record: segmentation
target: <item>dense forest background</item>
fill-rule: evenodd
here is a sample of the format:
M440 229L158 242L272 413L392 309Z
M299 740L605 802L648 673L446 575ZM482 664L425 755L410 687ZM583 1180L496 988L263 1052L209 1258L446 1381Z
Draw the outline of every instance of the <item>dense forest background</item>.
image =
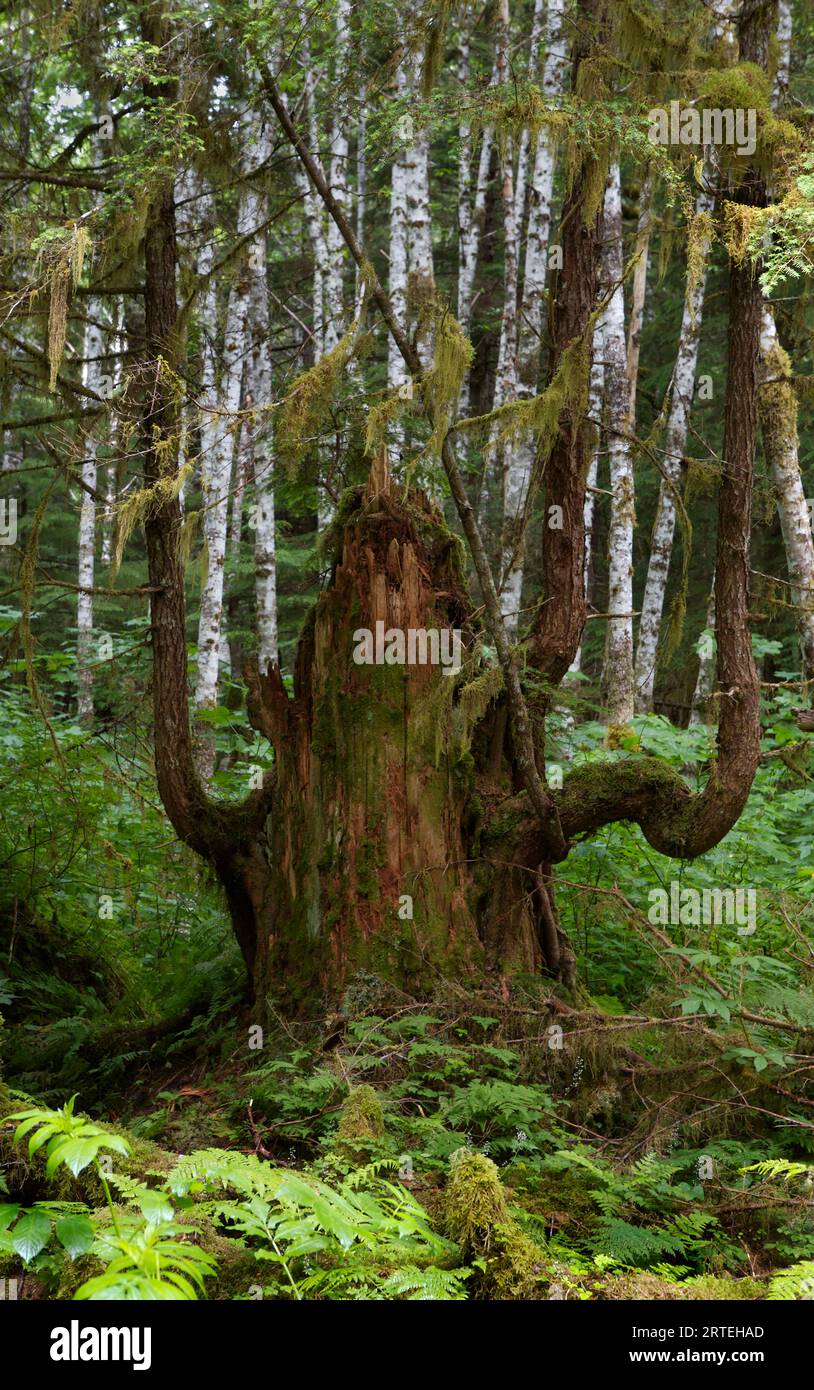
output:
M0 1276L28 1298L395 1299L800 1299L814 1297L812 682L814 678L814 315L814 20L806 0L534 0L387 6L372 0L170 0L165 4L19 2L1 8L0 493ZM353 631L400 622L462 632L461 671L353 667ZM744 119L705 143L690 117L713 107Z

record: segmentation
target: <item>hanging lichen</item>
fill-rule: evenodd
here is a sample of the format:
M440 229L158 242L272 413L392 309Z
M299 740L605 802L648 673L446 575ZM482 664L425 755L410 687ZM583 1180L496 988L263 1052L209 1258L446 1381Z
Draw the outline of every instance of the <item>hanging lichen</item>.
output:
M137 185L128 190L128 197L123 204L115 203L110 210L110 219L99 253L99 271L110 286L131 284L137 271L138 261L152 199L152 182L145 182L144 186Z
M797 452L799 444L798 433L798 401L791 382L792 371L789 355L778 341L763 354L764 379L758 390L758 408L765 453L769 466L773 467Z
M686 458L687 472L685 488L685 503L688 507L697 497L708 497L714 494L720 479L720 468L716 463L700 459Z
M455 709L455 731L458 744L462 751L469 751L474 731L486 713L490 705L501 693L504 683L504 676L501 667L497 665L488 668L460 689L458 703Z
M49 391L55 391L66 340L70 281L70 267L61 262L54 270L50 277L50 296L47 352L49 364Z
M297 378L277 411L275 439L278 458L292 478L296 475L302 459L310 444L314 442L330 410L340 378L351 359L360 352L361 326L365 313L364 304L361 312L335 347Z
M413 707L410 725L410 739L417 745L433 740L433 762L436 769L440 764L442 754L451 746L453 701L456 681L451 675L438 679L430 689L423 694Z
M701 55L700 40L709 22L703 9L686 20L672 11L666 16L641 0L616 0L609 10L612 29L609 46L646 84L649 93L658 93L659 79L667 83L676 69L694 65Z
M411 396L406 394L403 387L399 387L395 391L386 393L378 404L371 408L368 415L365 439L365 453L375 454L385 442L388 429L409 407Z
M696 321L696 292L705 274L714 230L714 223L711 215L705 211L693 215L688 226L687 253L687 274L685 300L689 310L692 323Z
M661 221L661 228L659 240L658 275L658 281L662 282L672 260L673 246L675 231L675 208L668 204Z
M495 84L479 95L477 104L467 111L467 117L472 129L476 131L489 127L494 130L499 140L511 136L518 139L525 130L534 138L544 129L556 140L568 133L576 116L565 103L562 109L550 106L539 86L534 82L504 84Z
M65 228L49 229L34 241L31 248L36 252L35 273L42 271L49 296L49 309L47 355L49 366L49 391L55 392L67 335L68 311L71 295L80 281L87 252L90 245L90 234L84 226L75 226L66 233Z
M115 537L111 570L112 577L118 573L126 544L136 527L144 522L147 517L155 514L169 502L176 499L193 473L193 464L188 462L174 472L167 472L150 485L137 491L122 502L117 509ZM178 526L178 544L182 547L187 544L183 526Z
M431 95L442 60L448 22L451 6L451 0L441 0L428 6L429 14L426 24L424 54L422 68L422 97L427 98Z
M554 376L546 389L532 397L510 401L481 416L467 417L457 423L458 431L484 431L498 425L497 442L510 444L526 433L534 434L538 444L538 464L543 467L558 437L560 419L564 410L570 409L575 416L583 417L587 412L591 343L594 319L593 315L585 333L568 344L562 355Z
M190 561L194 543L200 531L201 513L199 509L185 511L179 533L178 548L178 555L182 568L186 569Z
M428 416L432 424L432 432L425 450L432 455L440 455L462 387L473 358L473 347L454 315L445 307L439 309L437 300L425 307L423 318L433 333L434 347L432 365L421 380L421 390Z
M751 206L726 200L723 205L724 227L724 242L731 259L738 265L742 265L749 253L754 234L762 219L762 210Z
M583 191L582 214L585 225L592 225L603 202L610 164L612 145L609 139L598 143L583 159Z

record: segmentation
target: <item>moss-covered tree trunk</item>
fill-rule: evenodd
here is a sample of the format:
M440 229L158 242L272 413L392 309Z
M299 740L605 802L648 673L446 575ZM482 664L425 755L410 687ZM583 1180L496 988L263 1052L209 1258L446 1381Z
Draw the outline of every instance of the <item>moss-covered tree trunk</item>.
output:
M335 525L336 558L331 582L313 610L298 648L293 699L285 692L277 670L252 682L252 717L274 746L277 776L266 830L269 870L266 905L257 919L258 947L254 968L257 995L275 994L296 1007L318 995L335 1000L358 972L375 974L411 992L429 990L443 978L456 979L509 965L538 971L541 963L533 877L529 877L518 904L503 903L505 922L499 923L491 888L508 871L483 861L481 779L469 746L473 720L484 713L499 688L499 676L488 668L475 678L465 665L472 654L459 544L421 494L400 497L381 457L374 465L367 488L354 496ZM439 663L361 664L359 630L374 633L379 632L462 632L465 666L457 677ZM481 730L479 747L489 746Z

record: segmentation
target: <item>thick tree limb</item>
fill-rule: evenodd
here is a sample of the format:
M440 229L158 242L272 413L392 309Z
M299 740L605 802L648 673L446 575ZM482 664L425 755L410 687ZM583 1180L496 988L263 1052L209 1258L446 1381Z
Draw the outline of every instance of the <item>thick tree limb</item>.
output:
M195 766L188 697L184 573L178 545L182 520L179 499L170 487L163 496L159 486L172 478L176 464L177 423L173 389L167 369L175 360L177 326L175 214L172 181L167 177L153 192L145 225L145 391L149 393L149 409L144 426L144 480L147 488L157 488L157 501L149 509L144 523L150 584L153 590L151 603L154 727L157 783L163 805L179 837L199 853L215 862L232 905L244 894L238 865L253 852L251 846L268 814L274 789L273 776L238 805L221 803L209 797ZM147 8L142 19L144 38L160 47L164 25L157 6ZM256 943L248 932L240 944L250 969ZM147 96L167 95L167 88L144 84Z

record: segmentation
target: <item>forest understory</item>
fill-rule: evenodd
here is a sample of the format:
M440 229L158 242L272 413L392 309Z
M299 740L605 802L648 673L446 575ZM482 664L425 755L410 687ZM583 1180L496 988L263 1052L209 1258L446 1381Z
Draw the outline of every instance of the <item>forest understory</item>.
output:
M805 1297L814 1266L810 1073L814 1012L810 989L810 873L800 872L812 840L802 828L812 799L804 770L810 755L783 716L781 695L766 727L767 755L742 820L719 849L681 871L686 903L714 887L724 861L731 880L755 882L761 954L747 951L724 925L666 933L634 905L658 891L667 861L648 853L637 830L619 825L582 849L560 894L565 928L576 950L578 983L570 990L532 974L494 975L479 986L438 974L430 996L413 997L375 973L358 971L332 1010L291 1020L271 1008L261 1022L246 997L245 971L216 889L182 848L172 850L171 891L161 813L131 799L106 767L83 790L99 799L79 844L68 847L77 827L59 812L67 786L42 746L36 715L21 723L42 757L23 799L52 809L42 875L50 883L52 856L76 855L60 906L33 920L19 898L3 927L9 955L4 986L2 1169L7 1190L1 1277L17 1279L20 1298L63 1299L101 1279L107 1297L124 1297L125 1282L148 1278L135 1252L117 1287L103 1242L114 1212L137 1251L153 1232L167 1242L160 1280L178 1269L206 1299L431 1298L650 1300L761 1300ZM137 882L135 918L113 917L104 930L68 912L89 861L106 852L123 894ZM703 755L709 730L679 732L654 715L637 722L640 737L683 766ZM14 1137L32 1103L41 1107L34 1135L50 1124L48 1146L29 1156L26 1134ZM583 758L606 757L602 725L579 725ZM64 1101L75 1094L88 1150L67 1149L76 1123ZM201 1288L183 1262L189 1244L200 1250ZM125 858L136 822L142 846L137 870ZM46 1154L54 1143L57 1163L46 1178Z

